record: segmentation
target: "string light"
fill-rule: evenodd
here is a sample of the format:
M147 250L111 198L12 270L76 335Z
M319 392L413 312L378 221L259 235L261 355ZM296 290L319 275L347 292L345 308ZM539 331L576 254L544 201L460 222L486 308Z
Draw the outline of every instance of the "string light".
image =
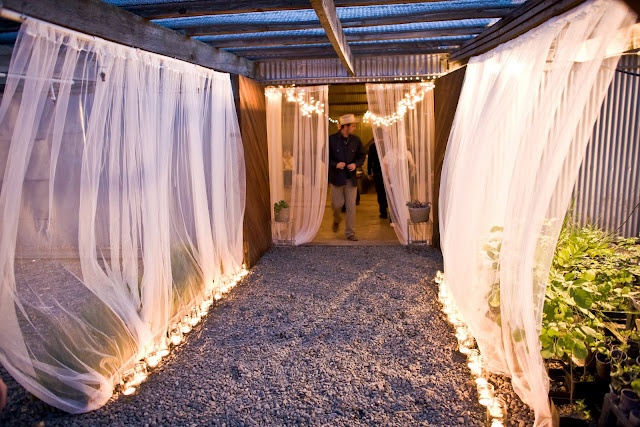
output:
M367 111L363 117L363 122L370 122L378 126L389 126L402 120L408 110L413 110L419 102L423 100L426 93L427 92L435 87L433 82L421 82L419 91L415 86L411 88L409 93L405 95L403 99L399 101L397 111L390 115L382 117L368 111Z
M305 89L299 89L296 94L296 88L294 87L282 88L268 87L264 90L267 97L271 97L282 92L283 90L287 100L289 102L297 103L303 116L310 117L313 113L320 115L324 113L324 104L317 100L312 96L309 97L310 103L305 100Z
M485 372L483 368L483 359L479 350L475 348L476 342L457 307L454 299L446 282L444 274L440 271L438 271L434 280L438 285L438 298L442 306L442 310L447 316L448 320L456 330L456 337L458 340L458 351L467 356L467 364L476 384L478 395L479 403L486 407L487 425L494 427L503 427L506 425L507 411L507 406L504 400L494 394L494 386L488 382L484 376Z
M154 368L158 366L163 358L170 354L169 345L177 346L184 340L184 336L195 326L200 322L201 318L207 314L209 308L213 305L214 301L222 298L221 294L228 292L240 282L248 273L245 263L235 274L223 277L218 280L218 291L214 294L211 288L205 289L200 301L196 301L186 312L187 313L180 321L169 326L167 335L162 337L157 345L149 346L146 350L143 358L134 364L133 368L128 369L120 376L118 385L123 395L131 395L135 393L138 387L148 376L148 368Z

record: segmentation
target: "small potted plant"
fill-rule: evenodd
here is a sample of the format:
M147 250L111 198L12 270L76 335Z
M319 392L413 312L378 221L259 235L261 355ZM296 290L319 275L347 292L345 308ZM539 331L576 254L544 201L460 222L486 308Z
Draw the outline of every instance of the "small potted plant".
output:
M410 219L412 223L418 223L427 222L429 218L431 203L426 202L426 203L421 202L416 199L406 203L409 210Z
M289 222L289 205L284 199L274 203L274 216L276 222Z

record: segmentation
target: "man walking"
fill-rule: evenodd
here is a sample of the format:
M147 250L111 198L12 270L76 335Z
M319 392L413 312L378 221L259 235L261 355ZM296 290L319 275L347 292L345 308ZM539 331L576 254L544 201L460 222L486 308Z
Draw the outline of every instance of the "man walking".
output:
M339 118L340 131L329 136L329 180L331 191L331 200L333 212L333 231L337 233L341 219L341 206L346 205L346 219L345 236L348 240L357 241L355 234L355 211L357 191L357 182L356 169L364 163L365 155L360 137L353 135L358 121L353 114L346 114Z
M379 217L384 219L388 218L387 212L388 206L381 165L379 158L375 141L370 143L368 155L368 166L367 168L369 176L372 176L374 180L377 195L377 199L379 206Z

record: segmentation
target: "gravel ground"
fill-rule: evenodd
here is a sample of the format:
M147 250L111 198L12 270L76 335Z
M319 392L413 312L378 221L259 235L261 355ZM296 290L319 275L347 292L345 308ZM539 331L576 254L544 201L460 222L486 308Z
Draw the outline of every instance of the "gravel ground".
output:
M0 374L9 387L9 403L0 416L0 425L16 426L355 426L484 426L485 410L477 402L475 387L466 364L466 358L457 351L453 330L441 313L433 278L442 265L441 253L430 249L409 252L404 246L343 246L272 247L242 282L211 309L209 314L150 376L133 396L116 395L103 407L87 414L70 415L49 406L31 396L0 368ZM509 426L532 426L534 416L513 392L509 381L493 375L490 380L509 405Z

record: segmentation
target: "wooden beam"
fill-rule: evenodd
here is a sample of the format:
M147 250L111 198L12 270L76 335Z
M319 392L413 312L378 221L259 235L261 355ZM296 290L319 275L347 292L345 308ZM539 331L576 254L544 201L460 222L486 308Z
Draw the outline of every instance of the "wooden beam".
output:
M234 1L222 0L200 0L182 1L178 0L159 3L123 6L123 8L137 15L150 19L173 18L189 16L247 13L290 10L299 10L312 9L309 0L238 0ZM379 5L421 3L439 1L441 0L400 0L396 1L374 0L334 0L335 7L368 6Z
M513 39L542 24L552 18L568 11L584 2L584 0L529 0L521 6L473 39L463 44L461 48L452 54L449 59L450 62L464 62L471 57L487 52L503 43Z
M355 77L355 72L353 64L353 58L339 19L337 13L333 0L310 0L313 7L335 51L350 75Z
M233 51L236 55L248 58L257 61L279 59L307 59L335 57L335 51L329 46L325 47L290 47L259 49L245 49ZM438 54L449 53L457 49L456 47L445 48L424 46L422 47L410 46L391 46L382 45L377 47L354 47L352 53L357 56L362 55L372 56L377 55L409 55Z
M635 11L638 16L640 17L640 0L625 0L625 1L630 8Z
M458 28L417 31L401 31L395 32L365 31L352 35L345 33L346 38L348 42L357 41L399 40L418 38L440 37L471 36L477 35L483 31L485 27L470 27L466 28ZM256 33L262 35L259 37L254 37L246 38L246 35L240 34L235 37L222 40L204 41L207 43L219 48L234 48L256 46L268 46L275 45L280 46L310 44L328 43L328 40L325 34L308 36L280 36L272 37L267 33ZM463 42L457 40L456 44Z
M310 9L311 7L308 0L240 0L228 1L194 0L192 1L174 1L159 3L123 6L124 9L140 16L150 19L174 18L192 16L229 14L263 12L291 10Z
M2 0L1 7L14 12L45 21L83 33L95 36L118 43L203 66L214 70L256 78L256 65L251 61L212 47L204 43L188 38L173 31L155 24L122 9L99 0Z
M409 23L452 21L467 19L483 19L502 18L508 15L513 8L494 8L492 9L481 9L453 10L430 13L418 14L401 14L390 16L373 17L365 19L359 17L345 18L340 20L342 28L361 27L369 27L383 25L397 25ZM190 36L213 34L227 34L250 33L270 31L283 31L321 28L318 20L311 20L291 22L286 21L278 22L271 22L267 24L250 21L232 24L220 23L209 25L192 25L179 27L177 23L173 29Z

